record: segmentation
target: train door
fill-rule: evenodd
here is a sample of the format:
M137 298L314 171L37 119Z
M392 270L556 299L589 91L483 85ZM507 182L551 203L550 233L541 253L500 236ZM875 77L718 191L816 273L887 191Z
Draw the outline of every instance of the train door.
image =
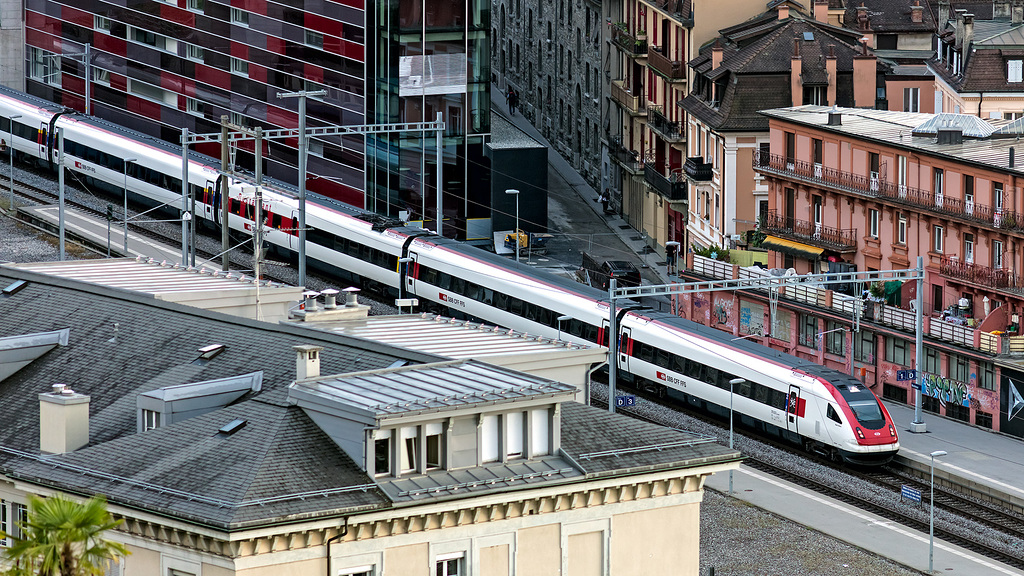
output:
M50 160L47 150L48 142L47 134L48 128L48 124L44 122L41 122L37 136L37 142L39 149L39 158Z
M209 222L216 221L216 215L214 214L216 189L214 183L208 180L207 179L203 193L204 216L206 221Z
M618 340L618 359L620 371L625 372L630 372L629 363L629 348L631 345L630 335L631 333L631 329L627 327L622 327L620 331L620 336Z
M400 285L404 287L405 297L415 296L414 283L416 275L414 271L417 264L417 254L409 251L408 256L411 262L399 262Z
M790 385L786 403L787 421L787 429L794 433L799 433L798 426L799 419L804 415L805 401L801 396L799 387L794 385Z
M288 231L289 243L290 248L297 253L299 246L298 247L299 239L299 219L297 210L293 210L291 214L291 230Z

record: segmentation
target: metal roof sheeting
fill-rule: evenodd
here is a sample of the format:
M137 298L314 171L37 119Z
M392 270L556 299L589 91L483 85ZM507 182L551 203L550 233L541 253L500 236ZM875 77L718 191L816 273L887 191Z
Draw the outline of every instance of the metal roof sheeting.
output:
M575 394L577 387L470 360L428 364L369 372L325 377L294 383L293 387L316 396L373 413L380 417L426 410L439 410L461 408L476 404L504 402L532 397L556 395L570 397Z
M987 138L995 131L995 127L977 116L965 114L941 113L935 115L914 129L912 135L936 135L940 129L961 129L964 137L977 138Z

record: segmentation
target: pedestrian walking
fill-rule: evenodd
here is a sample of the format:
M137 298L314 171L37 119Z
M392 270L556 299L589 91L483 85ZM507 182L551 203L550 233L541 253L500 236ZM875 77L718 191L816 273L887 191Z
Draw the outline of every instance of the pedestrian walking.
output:
M509 107L511 115L515 115L515 111L517 107L518 103L518 93L515 89L511 88L510 89Z

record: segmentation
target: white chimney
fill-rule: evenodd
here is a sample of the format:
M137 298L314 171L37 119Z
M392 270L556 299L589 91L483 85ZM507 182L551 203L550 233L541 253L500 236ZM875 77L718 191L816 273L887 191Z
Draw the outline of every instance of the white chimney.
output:
M88 444L89 440L89 410L90 396L79 394L62 384L53 384L51 392L39 394L40 406L40 452L47 454L60 454L73 451Z
M293 346L297 353L296 376L296 381L319 377L320 375L320 353L323 349L323 346L305 345Z

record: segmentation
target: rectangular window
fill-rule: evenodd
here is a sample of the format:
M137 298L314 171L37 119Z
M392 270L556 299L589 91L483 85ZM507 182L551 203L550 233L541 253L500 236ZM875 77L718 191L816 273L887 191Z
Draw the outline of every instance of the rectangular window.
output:
M425 463L427 469L438 469L443 467L443 456L444 452L443 439L443 423L431 423L424 426L425 444Z
M456 555L439 556L436 560L434 576L465 576L463 569L464 554L460 554Z
M974 239L973 234L968 234L964 233L964 249L963 258L965 262L970 263L974 263Z
M27 523L28 517L28 509L26 505L12 501L11 506L11 511L9 520L10 526L9 535L16 539L23 537L23 532L20 525Z
M7 502L1 499L0 500L0 533L5 534L10 531L8 524ZM0 547L6 547L10 545L10 542L8 538L0 538Z
M142 411L143 419L143 431L153 430L160 427L160 413L152 410L144 410Z
M153 47L159 50L166 51L176 51L177 45L176 41L162 35L156 34L147 30L135 27L129 27L129 39L135 42Z
M944 192L944 170L936 168L933 171L933 192L936 196L935 202L937 206L941 206L941 197Z
M322 49L324 45L324 39L323 34L318 32L310 30L305 30L305 43L310 46L317 48Z
M29 77L55 86L61 86L62 78L60 67L55 61L54 54L43 50L39 48L28 46L29 73Z
M897 226L897 243L905 246L907 239L907 219L905 214L900 213L898 217Z
M481 430L482 459L483 463L499 461L499 417L496 415L484 415Z
M943 253L944 229L942 226L935 225L933 229L933 251L937 253Z
M530 434L529 438L530 450L530 457L546 455L550 453L550 428L551 424L549 411L546 407L530 410Z
M978 386L983 389L988 390L995 390L997 381L996 376L996 372L994 364L990 362L978 362L979 371Z
M230 13L231 23L247 27L249 24L249 16L248 12L243 9L232 7Z
M886 361L903 366L909 366L910 353L908 353L908 349L913 347L908 345L908 341L897 337L886 337Z
M111 29L111 22L108 18L98 15L94 15L94 28L100 31L109 32Z
M374 450L374 474L379 475L390 474L391 470L391 438L390 431L375 431Z
M190 60L197 61L201 62L204 61L205 54L204 49L198 46L192 44L188 44L186 50L186 57Z
M158 87L133 79L128 79L128 92L152 100L166 104L177 104L177 95Z
M231 67L231 72L237 74L244 75L248 76L248 69L249 65L247 61L239 58L231 57L230 61Z
M509 459L515 458L519 458L523 456L524 433L524 418L522 412L513 412L505 415L506 450L506 454Z
M904 105L903 110L906 112L919 112L919 97L920 99L919 88L904 88L903 93Z
M937 349L929 347L925 347L924 366L924 370L926 374L941 375L941 357L940 353Z
M203 12L205 8L205 0L187 0L187 9L200 12Z
M186 101L187 108L187 112L198 116L205 117L208 107L206 103L194 98L188 97Z
M248 121L246 117L241 114L237 112L230 112L229 117L230 123L234 124L234 125L243 127L248 126Z
M799 344L807 347L814 348L818 348L818 318L814 316L805 314L800 314L800 325Z
M93 66L91 67L92 73L92 81L97 84L100 84L106 86L110 86L110 75L109 71L104 69Z
M829 320L825 324L825 351L830 354L839 355L845 355L845 341L846 329L844 325L838 322Z
M959 354L949 354L949 378L961 382L965 383L969 382L970 376L970 362L967 357Z
M857 361L870 363L874 363L876 359L875 357L876 347L875 333L871 331L861 329L856 336L857 340L856 357Z
M880 158L878 153L869 153L869 167L872 190L877 189L877 181L879 176L880 166Z
M418 458L419 452L417 444L418 438L418 429L414 426L401 428L401 468L401 472L412 472L418 470Z
M992 268L997 269L1003 269L1003 241L992 241Z
M869 209L869 236L876 239L878 238L879 226L879 211L874 209Z
M1007 63L1007 81L1013 83L1018 83L1024 81L1024 61L1020 60L1009 60Z

